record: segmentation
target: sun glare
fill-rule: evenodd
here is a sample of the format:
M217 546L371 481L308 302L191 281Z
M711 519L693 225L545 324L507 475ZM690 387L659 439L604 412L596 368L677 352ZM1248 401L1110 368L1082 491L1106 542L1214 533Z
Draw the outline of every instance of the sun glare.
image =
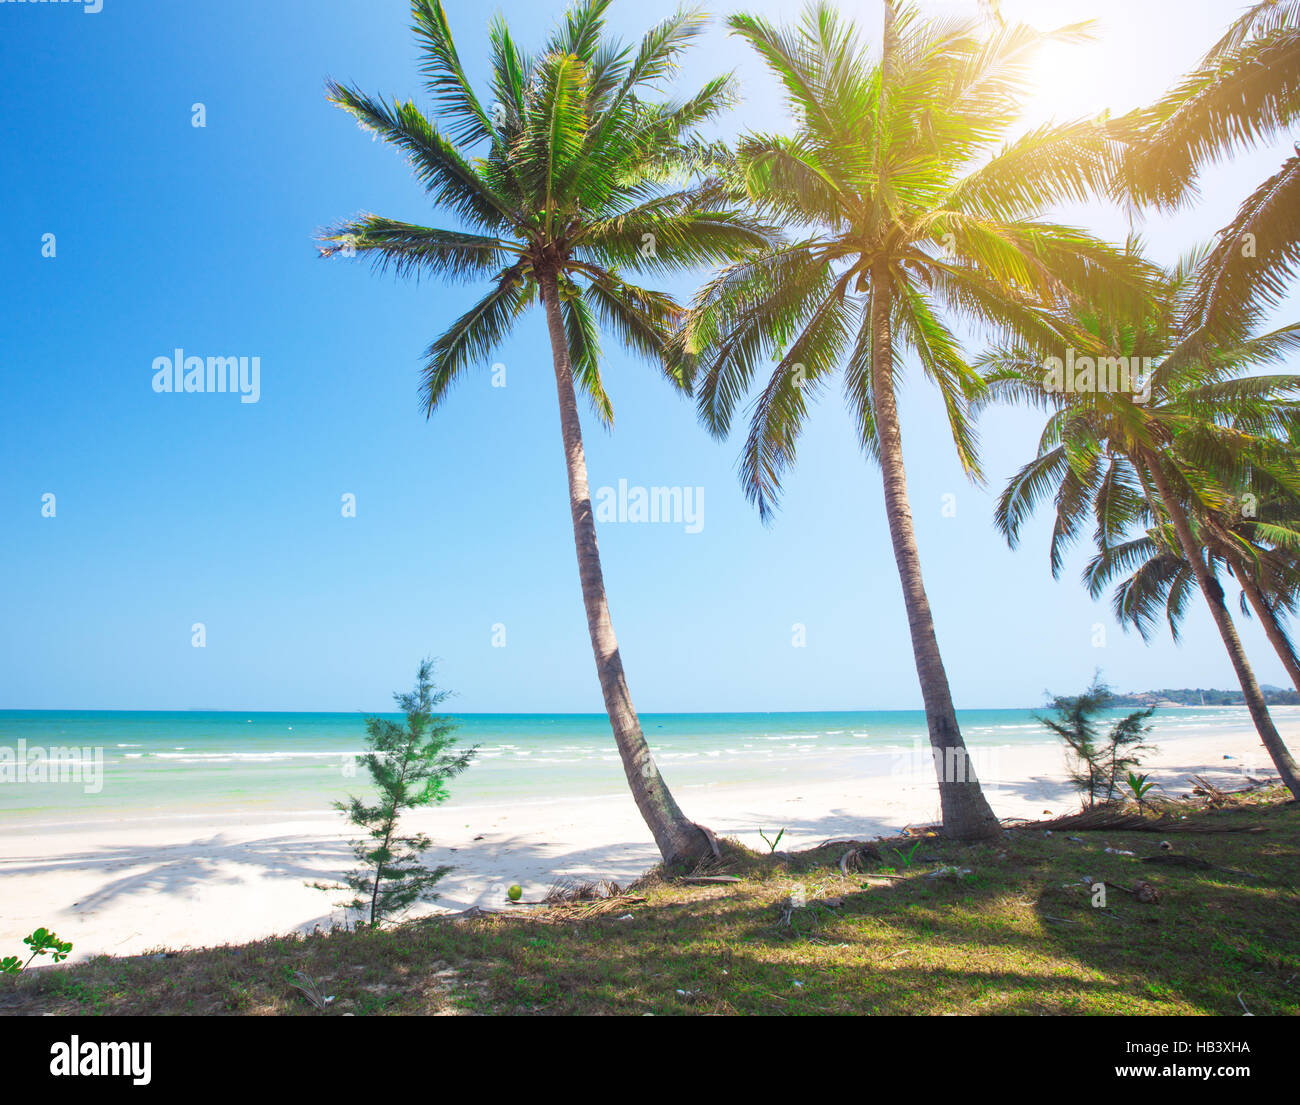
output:
M1027 124L1095 117L1104 113L1120 114L1146 101L1163 89L1166 75L1152 71L1149 37L1132 5L1114 0L1094 0L1082 3L1059 0L1003 0L1000 11L1007 22L1024 22L1044 32L1091 20L1091 41L1047 44L1040 51L1032 65L1031 92L1024 108Z

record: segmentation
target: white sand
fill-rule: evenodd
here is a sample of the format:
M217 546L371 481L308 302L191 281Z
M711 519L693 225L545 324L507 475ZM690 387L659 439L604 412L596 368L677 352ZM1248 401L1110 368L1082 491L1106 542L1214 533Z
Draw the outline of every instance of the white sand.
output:
M351 866L348 829L340 814L244 814L104 822L71 827L10 825L0 839L0 954L21 952L21 937L43 924L74 944L73 958L231 943L328 924L344 915L329 905L338 899L305 884L336 877ZM627 884L657 860L657 852L628 795L505 805L448 805L410 815L408 826L425 831L439 846L427 859L457 866L440 884L441 901L418 911L506 907L505 890L512 882L522 884L525 899L541 896L557 877L604 878ZM690 816L753 847L765 848L757 830L786 828L781 850L803 848L833 838L876 836L937 819L937 789L927 763L882 776L800 783L796 777L762 787L682 787L677 797ZM999 816L1033 818L1077 809L1057 745L1034 745L1002 750L993 771L980 765L989 796ZM1252 730L1227 735L1167 737L1146 766L1172 795L1186 792L1188 775L1203 773L1230 786L1242 785L1243 775L1269 772L1268 758Z

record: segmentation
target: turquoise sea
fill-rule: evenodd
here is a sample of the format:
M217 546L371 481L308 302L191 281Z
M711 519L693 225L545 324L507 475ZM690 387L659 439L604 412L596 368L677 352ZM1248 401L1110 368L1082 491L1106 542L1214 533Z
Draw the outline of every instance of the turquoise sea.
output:
M362 749L363 717L349 713L50 711L0 711L0 817L8 823L73 824L117 818L197 816L219 811L246 814L325 810L361 785L352 757ZM673 787L790 783L888 771L900 756L928 748L922 711L644 714L641 722L663 772ZM458 740L479 749L478 760L451 786L455 803L526 802L619 793L626 784L604 715L459 714ZM971 748L994 746L1013 757L1016 746L1051 741L1028 709L959 711L959 721ZM1250 723L1243 707L1207 707L1158 711L1153 740L1242 729ZM12 764L23 748L30 763L33 749L70 749L85 768L62 780L24 779L2 772L6 750Z

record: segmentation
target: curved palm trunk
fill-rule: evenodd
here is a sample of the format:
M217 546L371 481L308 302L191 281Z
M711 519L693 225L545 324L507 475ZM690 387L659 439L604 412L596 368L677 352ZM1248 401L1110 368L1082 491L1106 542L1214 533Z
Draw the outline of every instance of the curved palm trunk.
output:
M1187 515L1171 491L1162 459L1149 451L1142 459L1150 471L1158 493L1173 524L1186 560L1192 567L1199 587L1209 607L1232 664L1257 731L1284 783L1293 796L1300 798L1300 771L1273 723L1263 696L1236 631L1220 585L1210 572L1199 545L1192 533Z
M590 636L605 705L632 795L666 863L686 861L713 854L711 836L684 816L659 772L643 734L629 692L609 612L597 542L567 338L559 307L556 275L542 273L540 280L545 306L559 402L570 497L570 503L581 585Z
M891 282L888 270L882 265L872 270L872 388L890 537L902 588L939 785L944 834L960 839L984 839L1000 834L1000 826L981 789L960 732L924 586L909 505L899 423L892 379L892 335L890 323Z
M1245 566L1241 564L1234 573L1241 585L1249 603L1284 666L1295 689L1300 692L1300 659L1296 655L1290 639L1273 609L1259 588L1254 578Z

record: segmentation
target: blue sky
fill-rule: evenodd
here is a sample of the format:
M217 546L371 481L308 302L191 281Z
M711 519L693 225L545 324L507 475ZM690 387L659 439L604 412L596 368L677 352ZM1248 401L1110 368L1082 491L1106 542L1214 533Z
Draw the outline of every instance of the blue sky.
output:
M0 408L0 707L377 709L431 653L464 711L597 710L601 707L578 589L549 355L540 314L527 319L493 359L506 366L507 387L493 388L488 370L470 378L430 422L417 406L421 350L474 297L474 290L376 277L361 263L316 258L314 230L362 209L438 225L402 160L323 99L327 75L385 95L422 97L405 0L177 4L154 0L106 0L95 15L76 4L0 4L0 55L8 80L0 111L0 180L6 200L0 354L6 402ZM920 702L876 472L855 451L850 418L829 398L812 417L776 524L763 528L734 476L739 441L713 442L650 368L623 356L608 340L605 377L618 417L613 434L586 423L591 483L703 487L704 528L606 523L599 532L611 605L634 698L643 711L918 707ZM985 490L961 478L935 398L915 380L903 392L904 439L922 564L958 706L1038 705L1044 690L1074 691L1099 667L1120 687L1232 685L1231 671L1205 609L1192 612L1182 646L1125 635L1077 583L1082 551L1056 583L1048 572L1046 515L1013 554L989 524L993 499L1009 473L1032 454L1039 417L997 410L984 420ZM1033 114L1087 115L1151 100L1206 49L1237 8L1219 3L1003 2L1004 13L1045 27L1097 17L1099 41L1045 58ZM1240 198L1281 163L1278 149L1246 153L1205 175L1201 205L1143 226L1154 255L1166 261L1228 221ZM260 357L260 402L242 405L234 395L158 395L151 388L153 360L179 347L195 355ZM717 26L684 68L682 87L735 67L746 97L727 127L768 126L785 115L770 78ZM451 0L448 11L471 75L482 75L489 7ZM501 4L518 40L536 44L560 12L556 2ZM618 3L610 25L628 38L669 12L669 3ZM1066 214L1113 238L1128 230L1123 215L1096 207ZM1243 629L1262 680L1286 683L1260 631ZM874 0L845 5L871 34L881 14ZM749 8L792 19L798 6L761 0ZM341 517L343 494L356 495L357 517ZM195 622L206 626L206 648L190 644ZM193 104L204 104L207 127L191 126ZM806 626L806 648L792 647L794 624ZM41 516L45 494L56 495L56 517ZM56 257L41 256L45 234L55 234ZM942 513L943 495L956 495L956 517ZM1106 625L1106 646L1093 647L1095 623Z

